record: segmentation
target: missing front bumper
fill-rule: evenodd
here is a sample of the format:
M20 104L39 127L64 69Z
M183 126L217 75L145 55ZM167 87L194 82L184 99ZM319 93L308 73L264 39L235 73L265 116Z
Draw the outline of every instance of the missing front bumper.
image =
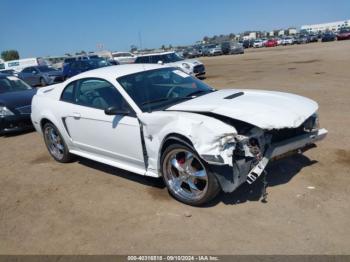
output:
M216 176L221 186L223 191L227 193L232 192L245 182L251 184L255 182L257 178L261 176L267 165L270 161L287 156L290 153L294 153L300 151L302 152L309 148L313 147L314 143L321 140L325 138L328 132L326 129L319 129L319 130L295 137L288 139L278 143L273 144L269 147L265 153L263 158L252 168L244 160L240 160L242 163L235 163L233 167L216 165L211 165L212 170Z
M305 151L304 149L308 148L316 142L321 140L325 138L328 132L326 129L320 129L316 131L296 137L271 145L260 162L251 170L247 176L247 183L252 184L263 172L267 165L269 161L284 156L291 152L297 152L298 150Z

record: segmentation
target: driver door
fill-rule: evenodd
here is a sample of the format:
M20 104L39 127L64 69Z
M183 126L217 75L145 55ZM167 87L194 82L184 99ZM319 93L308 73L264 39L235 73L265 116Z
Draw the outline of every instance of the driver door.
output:
M61 100L67 102L65 116L64 120L69 134L75 146L84 152L92 154L98 157L102 157L119 163L120 166L127 165L139 171L145 171L144 157L142 147L140 128L138 120L135 114L123 115L106 115L104 109L114 107L120 110L128 110L133 111L115 87L105 80L93 78L88 78L74 82L67 86L62 95Z

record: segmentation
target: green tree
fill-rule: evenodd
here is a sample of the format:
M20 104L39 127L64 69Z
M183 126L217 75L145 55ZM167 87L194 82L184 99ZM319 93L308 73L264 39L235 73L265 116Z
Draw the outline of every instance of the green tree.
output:
M17 50L6 50L1 53L1 57L4 61L17 60L19 59L19 54Z

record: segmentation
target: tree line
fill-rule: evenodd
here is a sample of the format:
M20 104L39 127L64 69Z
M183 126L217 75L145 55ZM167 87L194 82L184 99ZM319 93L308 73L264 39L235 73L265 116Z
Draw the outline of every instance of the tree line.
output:
M1 57L4 61L17 60L20 58L19 54L17 50L6 50L1 52Z

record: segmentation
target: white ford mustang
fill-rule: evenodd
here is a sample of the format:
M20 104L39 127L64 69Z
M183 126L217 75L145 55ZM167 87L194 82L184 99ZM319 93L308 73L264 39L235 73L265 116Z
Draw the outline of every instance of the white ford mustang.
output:
M56 161L63 162L71 161L73 155L77 155L143 175L155 177L162 177L171 195L182 202L192 205L200 205L214 198L219 191L232 192L244 182L253 183L261 174L270 160L293 152L307 150L316 141L326 137L327 130L318 128L317 103L304 97L286 93L266 91L226 89L217 91L204 83L176 68L163 65L151 65L136 64L107 67L82 73L62 83L39 89L32 102L32 121L37 131L42 134L49 152Z

